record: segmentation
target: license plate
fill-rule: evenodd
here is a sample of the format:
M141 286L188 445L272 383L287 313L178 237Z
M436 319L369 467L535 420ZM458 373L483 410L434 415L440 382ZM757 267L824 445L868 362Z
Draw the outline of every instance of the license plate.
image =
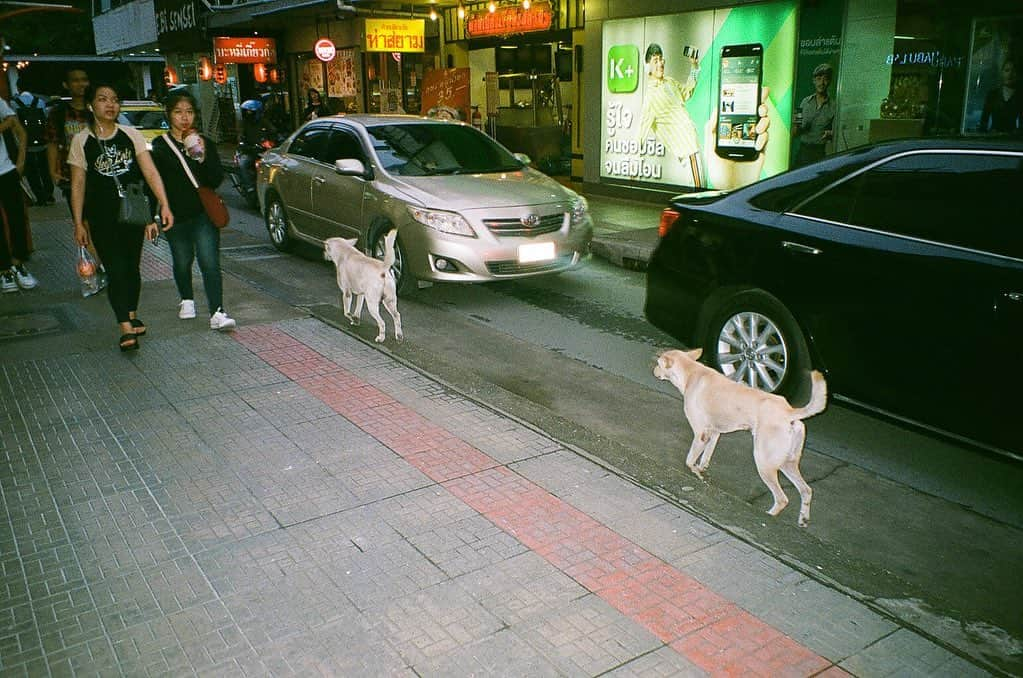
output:
M519 263L529 263L554 260L556 255L555 243L551 242L545 242L543 243L533 243L520 245L518 249L518 259Z

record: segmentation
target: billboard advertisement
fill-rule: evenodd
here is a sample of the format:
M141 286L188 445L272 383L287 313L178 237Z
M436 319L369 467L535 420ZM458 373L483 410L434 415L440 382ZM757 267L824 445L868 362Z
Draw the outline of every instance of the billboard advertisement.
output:
M727 189L739 187L788 169L797 25L796 1L786 0L743 7L604 22L602 38L603 67L601 145L601 178L610 180L676 187Z

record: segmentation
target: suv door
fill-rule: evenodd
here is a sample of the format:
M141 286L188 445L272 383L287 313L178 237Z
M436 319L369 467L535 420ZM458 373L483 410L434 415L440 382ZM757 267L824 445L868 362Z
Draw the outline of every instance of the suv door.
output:
M316 218L315 230L318 238L340 237L349 238L360 237L362 228L363 198L367 183L364 178L337 174L333 164L340 159L357 159L369 170L369 162L363 146L354 130L344 125L334 125L322 156L324 164L320 171L312 176L312 210Z
M315 223L312 203L311 186L313 177L322 174L322 154L326 147L331 130L329 123L307 125L290 144L285 157L274 179L274 186L280 195L287 209L292 227L302 235L308 236L312 233Z
M1023 325L1023 211L1018 200L1010 198L1023 184L1023 154L947 150L909 152L877 165L831 189L795 209L786 219L814 218L824 239L805 243L820 250L814 259L816 275L808 284L819 285L814 341L847 385L842 389L850 395L921 421L1002 446L1009 442L1003 429L1011 418L1007 401L998 397L1001 382L1018 384L1022 375L1017 344Z

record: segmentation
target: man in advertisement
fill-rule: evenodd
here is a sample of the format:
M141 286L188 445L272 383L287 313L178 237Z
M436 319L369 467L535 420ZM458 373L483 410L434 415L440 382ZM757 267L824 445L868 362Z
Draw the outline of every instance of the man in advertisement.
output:
M644 140L652 133L680 163L688 163L691 169L693 186L698 188L704 185L700 167L699 146L697 129L686 108L686 104L691 98L695 89L700 70L697 49L688 46L683 49L691 64L689 76L685 84L665 74L665 59L661 45L650 42L644 55L647 66L647 84L639 126L639 139Z

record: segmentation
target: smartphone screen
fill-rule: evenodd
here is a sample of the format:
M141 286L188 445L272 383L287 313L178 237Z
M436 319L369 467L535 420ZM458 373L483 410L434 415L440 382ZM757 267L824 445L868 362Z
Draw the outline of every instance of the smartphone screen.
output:
M762 72L763 48L761 44L728 45L722 48L720 62L720 83L718 101L718 125L715 151L720 156L735 160L753 160L757 153L755 148L756 134L755 128L759 118L757 114L762 86Z

